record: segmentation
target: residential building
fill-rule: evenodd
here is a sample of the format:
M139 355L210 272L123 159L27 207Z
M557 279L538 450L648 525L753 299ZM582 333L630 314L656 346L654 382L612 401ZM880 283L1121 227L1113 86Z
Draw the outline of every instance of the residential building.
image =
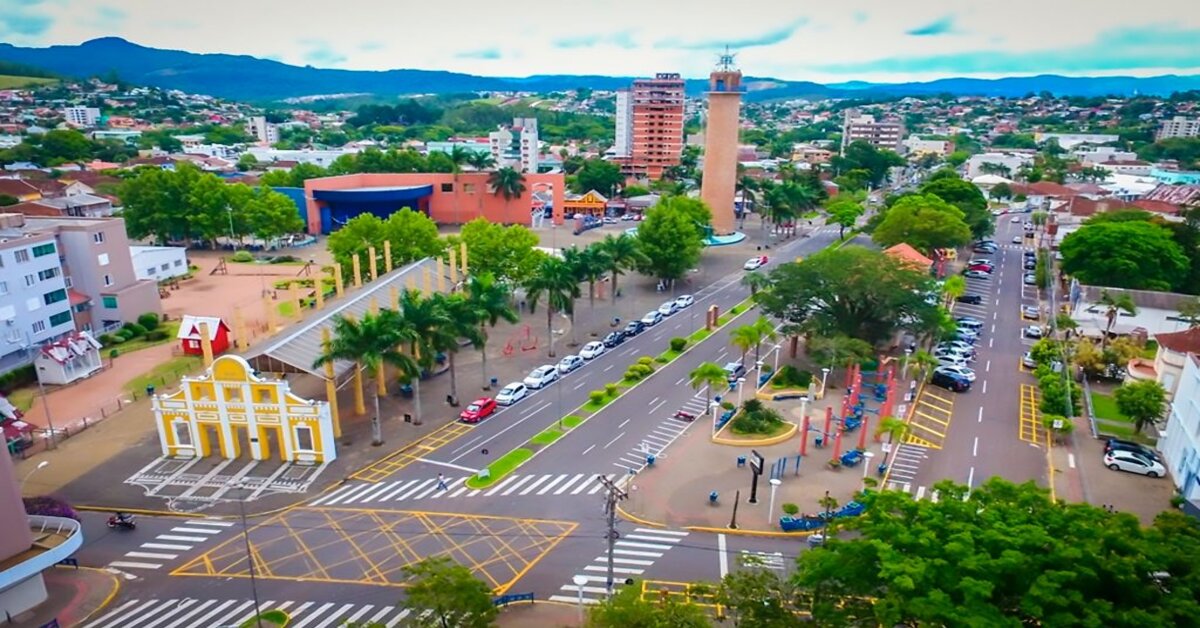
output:
M615 142L610 152L614 157L627 158L632 156L633 111L632 92L628 89L621 89L615 93Z
M1035 133L1034 138L1037 143L1042 144L1051 140L1056 140L1061 148L1069 151L1082 144L1101 145L1119 141L1119 136L1112 134L1083 134L1061 133Z
M1174 399L1171 405L1164 434L1159 440L1157 446L1162 453L1169 474L1183 498L1194 505L1200 500L1200 360L1195 353L1188 353L1186 358Z
M1174 185L1195 186L1200 185L1200 171L1190 171L1164 170L1155 168L1151 170L1150 176L1161 183L1169 185Z
M102 360L99 351L103 346L87 331L78 332L73 331L58 339L42 345L34 362L38 380L44 384L64 385L87 377L103 368Z
M512 167L527 173L538 173L539 142L536 118L514 118L512 125L508 127L500 126L498 130L489 134L489 142L493 158L498 167Z
M1188 138L1200 136L1200 118L1188 118L1181 116L1176 116L1170 119L1162 121L1160 127L1155 136L1156 141L1165 139L1176 138Z
M450 141L433 141L425 143L426 154L439 153L451 154L455 149L469 153L475 153L492 154L491 142L487 139L482 139L456 140L452 138Z
M856 141L864 141L878 149L885 149L900 152L905 131L903 124L898 119L878 120L872 115L866 114L860 114L857 110L849 109L844 114L842 141L841 149L844 153L847 146Z
M99 125L101 117L101 113L99 109L94 107L76 106L64 108L63 114L68 124L78 127L93 128Z
M105 130L95 130L90 133L91 138L96 141L105 140L115 140L124 142L131 145L136 144L141 137L142 132L138 130L111 129Z
M913 156L919 156L927 154L931 154L941 156L949 155L954 149L954 142L947 140L930 140L922 139L916 135L911 135L902 142L906 155Z
M74 195L51 198L42 198L35 201L24 202L3 209L7 212L14 212L32 216L71 217L80 217L97 218L111 216L115 211L110 199L89 194L74 194Z
M629 145L629 159L623 162L623 172L628 176L653 180L661 179L668 168L679 165L683 149L685 110L685 81L677 73L659 73L652 79L635 79L630 92L630 114L632 118Z
M1116 174L1121 174L1137 176L1150 176L1153 169L1152 165L1148 162L1138 160L1126 160L1112 161L1096 164L1096 167L1104 169Z
M1033 164L1034 154L1012 151L1008 152L995 152L981 153L970 157L966 163L967 179L973 179L983 174L1000 174L1010 179L1024 165ZM985 163L999 169L1001 172L992 172L993 167L985 167Z
M833 152L829 149L811 144L801 143L793 144L791 161L796 162L803 162L811 165L822 164L830 162L833 156Z
M75 330L67 290L66 278L60 257L61 252L53 232L29 232L23 229L24 217L20 214L0 214L0 373L31 362L39 345Z
M26 181L15 177L0 177L0 196L9 196L15 198L20 202L34 201L42 198L42 194L40 190Z
M157 282L189 274L189 269L185 247L155 246L130 246L130 255L136 278L140 280L149 280Z
M356 154L358 150L340 149L310 150L287 150L256 146L252 146L247 149L247 153L252 155L261 164L267 164L277 161L293 161L325 167L329 166L338 158L347 154Z
M245 129L247 134L255 137L260 144L265 144L269 145L279 142L279 137L277 125L268 122L264 116L253 116L248 119Z
M1090 146L1079 149L1073 152L1074 157L1086 166L1093 166L1104 163L1137 160L1138 158L1135 152L1122 150L1118 148L1103 146Z

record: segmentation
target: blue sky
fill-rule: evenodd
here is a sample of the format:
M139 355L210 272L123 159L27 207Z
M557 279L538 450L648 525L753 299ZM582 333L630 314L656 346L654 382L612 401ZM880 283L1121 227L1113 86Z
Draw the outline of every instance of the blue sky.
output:
M271 0L252 2L224 0L0 0L0 41L27 46L74 44L97 37L119 36L144 45L201 52L247 54L299 65L352 69L418 68L451 70L485 75L578 74L636 75L675 71L693 77L706 75L723 45L733 47L743 71L750 75L825 82L926 80L950 76L990 77L1028 74L1111 75L1200 74L1200 11L1188 8L1194 0L1012 0L985 3L979 0L761 0L751 3L709 0L462 0L456 2Z

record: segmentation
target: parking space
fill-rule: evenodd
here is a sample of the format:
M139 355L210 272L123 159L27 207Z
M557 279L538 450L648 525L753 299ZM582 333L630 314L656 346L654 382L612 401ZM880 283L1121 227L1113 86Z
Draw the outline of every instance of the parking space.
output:
M1078 471L1084 487L1086 500L1094 506L1112 505L1116 511L1131 513L1138 517L1143 525L1150 525L1157 514L1170 507L1170 499L1175 494L1173 481L1169 478L1152 478L1132 473L1110 470L1103 465L1103 441L1086 437L1075 438L1075 453L1068 455L1065 462L1060 458L1056 465Z
M946 433L953 415L954 400L952 394L938 389L936 393L927 386L922 389L915 403L909 425L909 435L905 438L907 443L931 449L941 449L945 441Z
M1021 384L1019 388L1020 397L1018 435L1020 440L1037 445L1048 444L1048 434L1041 422L1041 414L1039 408L1040 396L1035 385Z

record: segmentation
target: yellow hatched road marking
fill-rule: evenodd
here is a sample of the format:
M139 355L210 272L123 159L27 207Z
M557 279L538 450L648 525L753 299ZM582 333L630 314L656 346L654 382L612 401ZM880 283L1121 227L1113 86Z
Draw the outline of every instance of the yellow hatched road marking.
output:
M472 430L473 426L455 422L435 430L420 440L397 451L387 457L352 474L350 478L373 483L378 482L416 462L422 457L458 439Z
M921 424L913 423L912 427L920 428L923 430L933 434L944 439L945 434L937 431L930 427ZM939 446L935 449L940 449L941 447Z
M953 399L946 398L930 392L927 390L923 393L922 399L929 398L935 399L947 404L953 406Z
M921 411L916 411L916 414L926 418L939 424L944 426L948 426L950 417L948 416L944 419L933 416Z
M941 449L933 443L924 439L912 435L908 435L906 441L907 444L916 445L928 448Z

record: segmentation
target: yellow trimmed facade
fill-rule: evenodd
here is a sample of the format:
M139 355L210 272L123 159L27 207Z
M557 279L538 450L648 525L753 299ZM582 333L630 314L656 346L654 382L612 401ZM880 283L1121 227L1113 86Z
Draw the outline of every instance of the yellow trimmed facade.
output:
M172 394L153 396L152 403L163 455L169 457L194 458L217 454L224 458L238 458L246 449L253 460L278 459L291 462L318 464L330 462L336 458L336 442L329 404L322 401L307 400L293 394L285 380L266 379L255 374L251 366L241 356L228 355L217 358L202 376L183 378L180 390Z

